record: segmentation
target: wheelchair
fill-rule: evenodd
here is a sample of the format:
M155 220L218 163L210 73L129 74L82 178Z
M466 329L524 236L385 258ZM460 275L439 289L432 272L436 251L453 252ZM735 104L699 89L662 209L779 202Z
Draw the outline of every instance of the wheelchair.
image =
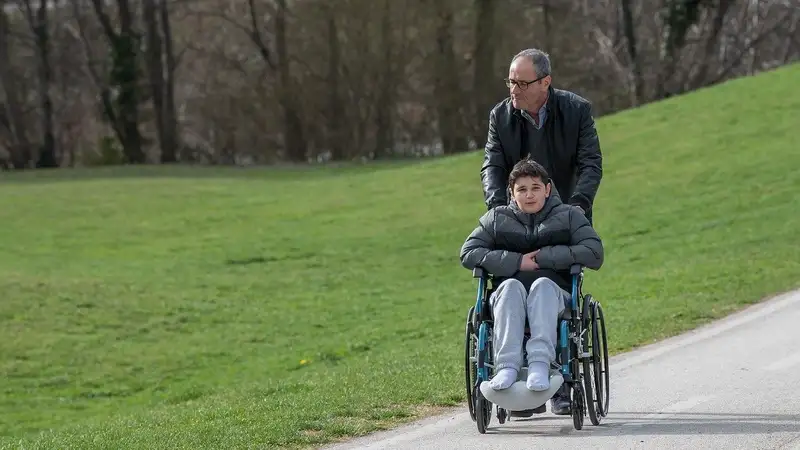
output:
M559 320L556 354L556 363L570 397L573 425L576 430L582 430L586 414L596 427L608 413L609 401L609 368L605 322L601 305L589 294L583 294L582 289L584 275L582 266L577 264L571 267L572 289L571 298ZM478 279L477 302L469 309L466 326L465 347L465 379L469 412L480 433L485 434L491 420L493 406L483 395L479 387L483 381L489 381L494 374L493 357L492 320L489 300L496 287L495 278L481 268L474 268L472 277ZM503 424L509 416L509 412L497 405L498 423ZM529 330L526 325L525 339L529 338Z

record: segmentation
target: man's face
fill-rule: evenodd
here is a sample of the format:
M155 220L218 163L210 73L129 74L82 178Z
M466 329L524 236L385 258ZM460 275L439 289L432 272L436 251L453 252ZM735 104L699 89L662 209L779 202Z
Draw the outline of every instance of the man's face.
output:
M538 78L534 65L528 58L522 57L516 59L511 63L509 71L510 92L512 103L515 108L533 113L537 113L540 106L544 103L551 80L549 75L535 82Z
M521 177L515 181L513 188L513 196L516 203L522 211L529 214L538 213L544 206L545 202L551 191L551 184L545 185L540 178L526 177Z

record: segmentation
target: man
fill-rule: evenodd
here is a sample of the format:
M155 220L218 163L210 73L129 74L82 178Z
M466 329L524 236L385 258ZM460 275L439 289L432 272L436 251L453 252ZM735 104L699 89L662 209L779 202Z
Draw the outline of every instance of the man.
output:
M481 174L485 202L489 210L509 203L507 183L510 169L519 161L528 157L541 164L550 175L557 194L563 202L578 207L592 224L592 207L602 176L602 157L590 102L574 93L552 87L551 67L548 54L538 49L525 49L512 58L506 83L510 90L510 96L495 106L489 114L489 128ZM570 397L565 385L553 397L550 410L557 415L570 415ZM533 413L542 413L547 410L544 405L536 410L514 413L515 416L529 417Z
M490 112L489 129L481 175L485 202L488 208L508 204L507 179L510 168L517 162L528 156L543 165L550 175L558 194L564 202L579 207L588 219L592 222L592 207L602 176L602 158L590 102L574 93L553 88L549 55L537 49L525 49L513 57L506 82L510 90L510 96L495 106Z

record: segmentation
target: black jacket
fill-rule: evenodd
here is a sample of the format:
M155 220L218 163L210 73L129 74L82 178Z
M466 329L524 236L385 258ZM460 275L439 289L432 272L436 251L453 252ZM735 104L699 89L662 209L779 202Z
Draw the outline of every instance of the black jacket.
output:
M547 170L560 197L566 203L581 206L591 220L592 205L602 177L602 157L590 102L574 93L550 87L547 105L547 117L543 129L546 133L547 162L539 161ZM508 175L515 164L526 156L526 147L525 119L519 110L514 108L509 97L495 106L490 112L489 129L481 175L485 201L488 209L508 204Z
M499 206L488 211L479 220L479 224L470 234L461 248L460 257L462 265L469 269L480 267L492 274L498 283L505 279L516 278L528 289L535 279L542 277L550 278L567 292L571 292L571 281L570 268L572 264L580 264L590 269L599 270L604 261L604 248L601 240L587 218L574 207L563 204L559 197L551 194L541 211L535 214L528 214L521 211L513 200L508 206ZM520 265L523 254L539 249L535 259L540 268L535 271L520 271Z

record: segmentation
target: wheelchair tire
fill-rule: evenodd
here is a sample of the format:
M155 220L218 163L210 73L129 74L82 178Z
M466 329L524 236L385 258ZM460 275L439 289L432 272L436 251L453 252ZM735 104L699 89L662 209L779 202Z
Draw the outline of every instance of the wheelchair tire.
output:
M472 360L475 356L476 342L473 324L474 307L471 307L468 314L465 333L465 383L467 395L467 403L472 421L476 421L475 398L473 394L477 384L477 370L476 366L477 362Z
M485 434L491 421L492 404L484 397L479 388L476 389L474 394L476 398L476 408L477 424L478 430L481 434Z
M499 407L497 407L497 418L500 425L504 424L506 420L509 416L508 412L504 409Z
M588 357L582 357L582 378L585 397L586 409L591 423L595 426L599 425L602 417L599 413L600 408L599 401L596 397L597 389L595 385L597 380L596 373L595 355L596 351L596 323L594 311L595 311L595 302L591 296L587 294L584 300L584 305L589 305L583 309L588 313L582 318L583 322L587 325L584 329L581 353L588 354Z
M606 417L609 411L610 387L609 361L607 343L607 337L604 316L602 307L598 302L594 302L592 310L592 357L594 368L594 376L595 394L597 405L597 411L600 417Z
M573 385L572 389L571 408L571 413L575 430L582 430L584 422L585 406L584 392L583 391L582 384L577 380Z
M582 380L581 353L584 348L578 348L577 344L571 339L569 339L570 356L571 358L569 362L572 378L568 383L571 393L571 405L570 410L573 421L574 429L579 430L583 429L584 417L586 413L586 403ZM581 321L573 319L570 331L580 332Z
M481 322L478 329L476 351L477 355L476 376L476 380L473 392L473 396L475 399L475 410L477 426L480 433L485 434L492 417L492 403L487 400L481 392L479 386L482 381L488 381L491 377L490 368L487 364L491 364L492 346L491 332L488 323Z

